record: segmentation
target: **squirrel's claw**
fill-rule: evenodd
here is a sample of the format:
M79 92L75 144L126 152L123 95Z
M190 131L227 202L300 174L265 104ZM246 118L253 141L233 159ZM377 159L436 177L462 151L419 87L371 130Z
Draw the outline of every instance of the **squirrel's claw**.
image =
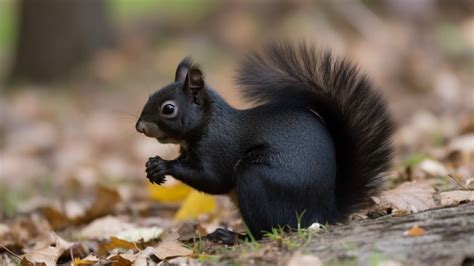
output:
M145 172L147 173L147 177L151 183L159 185L163 184L165 181L166 165L164 160L163 160L159 157L150 157L146 163L146 168Z

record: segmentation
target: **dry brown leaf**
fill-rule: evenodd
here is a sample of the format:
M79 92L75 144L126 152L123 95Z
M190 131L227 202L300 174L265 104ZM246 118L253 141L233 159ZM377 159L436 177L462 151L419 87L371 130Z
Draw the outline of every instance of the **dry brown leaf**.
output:
M13 245L17 245L22 247L29 246L35 243L46 243L40 247L43 248L47 246L54 243L54 239L52 239L50 234L51 228L47 220L40 216L41 215L33 214L29 216L19 217L7 223L8 230L2 234L1 238L1 243L6 246Z
M115 190L109 188L103 187L99 187L96 193L96 197L94 201L86 211L84 216L78 218L75 222L76 224L89 222L95 219L109 214L112 212L115 205L120 202L121 199L119 193Z
M467 191L455 190L457 191L453 191L441 192L439 195L440 202L442 206L454 206L464 202L474 201L474 191Z
M52 207L43 207L45 208L41 208L41 211L46 218L49 222L53 230L58 230L66 228L67 226L72 224L72 219L71 221L68 217L58 210Z
M427 183L423 182L406 182L394 189L383 192L380 198L380 206L383 208L392 208L396 212L403 212L414 213L425 210L437 207L434 197L435 190L432 186Z
M107 216L102 218L97 219L88 225L79 232L78 235L79 238L92 239L106 239L118 234L121 232L133 229L135 229L134 225L126 222L116 217L111 216Z
M169 258L187 256L192 255L193 251L182 246L182 244L177 240L179 235L175 234L170 234L161 242L153 249L153 254L159 258L161 260L163 260Z
M406 236L410 236L415 237L421 236L425 234L425 230L417 225L416 224L413 226L408 230L404 232L405 237Z
M474 190L474 178L470 178L466 180L465 184L465 188L470 190Z
M146 247L145 249L136 254L136 258L133 264L135 266L146 266L148 265L147 260L150 256L154 254L154 248L152 247Z
M108 257L107 259L111 261L113 266L128 266L133 264L134 262L137 256L138 255L133 254L133 252L126 252L128 253L120 254L115 254Z
M76 225L90 222L97 218L102 217L111 213L112 213L114 207L120 200L119 193L115 190L104 187L99 187L96 192L95 198L91 205L83 212L83 214L73 218L66 215L66 213L71 212L67 210L61 211L52 207L47 207L41 208L42 213L47 219L51 225L54 230L58 230L63 229L71 225ZM75 212L74 215L78 215Z
M191 240L195 238L198 238L198 234L196 233L197 229L197 224L192 222L184 222L180 227L177 232L179 236L179 240L182 241L187 241Z
M36 239L34 246L30 248L25 248L22 250L26 253L33 252L33 251L43 249L54 244L55 247L63 251L72 248L75 244L75 243L67 241L63 239L53 232L49 232L47 236Z
M60 257L64 250L54 247L50 246L45 248L27 253L25 254L23 259L30 263L34 264L39 263L45 263L45 265L50 266L56 265L57 259Z
M155 247L153 254L162 260L169 258L176 257L187 256L192 255L193 251L189 249L182 246L180 242L176 241L168 241L160 243L157 247Z
M456 167L472 165L474 161L474 132L469 134L463 135L457 137L451 141L445 149L446 153L445 158L450 162Z
M56 261L65 251L70 249L74 247L75 243L67 241L63 239L53 232L50 232L49 237L42 240L36 243L34 247L30 249L32 251L26 251L26 254L24 255L25 263L27 262L36 263L43 262L47 265L55 265ZM54 243L55 246L49 246Z
M200 236L206 236L208 233L207 229L200 224L197 224L196 229L197 234Z

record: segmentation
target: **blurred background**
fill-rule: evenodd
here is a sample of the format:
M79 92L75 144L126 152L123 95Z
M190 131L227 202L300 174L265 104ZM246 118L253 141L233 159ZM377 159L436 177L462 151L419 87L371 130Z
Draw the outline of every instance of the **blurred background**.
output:
M234 71L243 57L270 39L304 40L348 57L372 77L376 85L385 95L397 122L396 144L397 155L394 167L412 164L428 157L447 162L457 157L449 166L461 176L474 176L472 152L465 158L462 152L465 148L473 150L474 112L474 2L470 0L445 1L439 0L415 0L259 1L137 0L0 0L0 207L0 220L57 201L84 198L89 189L102 185L114 186L124 201L156 195L147 185L144 170L147 158L156 155L173 157L178 149L169 145L162 145L137 133L133 127L149 94L173 80L176 64L185 56L191 55L202 67L207 81L235 107L242 108L249 106L239 99L233 80Z

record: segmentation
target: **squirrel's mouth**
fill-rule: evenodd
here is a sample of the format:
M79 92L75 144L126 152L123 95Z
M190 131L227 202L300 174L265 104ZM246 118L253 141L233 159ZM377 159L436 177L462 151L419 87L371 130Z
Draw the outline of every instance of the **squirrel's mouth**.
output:
M168 138L168 137L155 123L149 122L144 121L140 119L136 124L136 130L140 133L142 133L151 138L155 138L160 141L160 140L164 140Z
M174 139L170 137L165 133L154 123L148 122L141 120L139 120L136 125L136 128L138 132L142 133L148 137L153 138L155 138L159 143L166 144L180 144L181 142L180 140Z

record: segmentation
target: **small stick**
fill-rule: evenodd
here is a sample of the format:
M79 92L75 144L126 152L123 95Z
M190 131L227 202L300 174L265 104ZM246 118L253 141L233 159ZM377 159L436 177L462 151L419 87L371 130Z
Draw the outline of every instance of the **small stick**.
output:
M0 244L0 246L12 255L21 261L22 259L21 257L10 250L5 246L2 244Z
M466 190L466 187L461 183L460 182L460 181L456 179L458 178L455 178L452 174L448 174L449 177L456 182L459 187L463 190Z

